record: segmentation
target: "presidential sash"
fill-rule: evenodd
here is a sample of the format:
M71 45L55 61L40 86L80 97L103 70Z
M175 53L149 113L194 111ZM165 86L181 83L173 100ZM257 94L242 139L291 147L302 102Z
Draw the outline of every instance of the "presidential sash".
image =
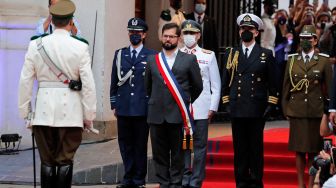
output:
M160 73L164 80L169 90L177 104L180 110L182 116L184 127L184 134L187 135L192 135L193 133L194 125L194 121L192 116L188 107L188 99L185 95L184 92L169 67L165 57L163 53L161 52L155 56L156 63Z

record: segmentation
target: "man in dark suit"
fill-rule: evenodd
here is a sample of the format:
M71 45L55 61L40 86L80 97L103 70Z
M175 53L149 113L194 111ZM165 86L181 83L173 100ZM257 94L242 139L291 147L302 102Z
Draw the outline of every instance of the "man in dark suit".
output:
M186 19L189 20L193 20L198 22L202 27L202 33L201 38L198 42L199 46L202 48L209 50L214 51L217 56L218 52L218 44L217 29L216 24L214 19L206 15L205 16L206 4L206 0L194 0L195 7L194 8L194 12L190 13L191 14L186 15Z
M272 51L261 47L254 39L258 36L260 27L262 27L262 22L260 18L252 14L242 14L237 19L237 23L240 28L239 33L243 43L237 48L229 49L228 57L225 58L225 68L223 72L222 90L223 94L222 100L227 109L230 111L232 126L232 131L234 151L234 166L236 185L238 188L249 187L263 187L262 176L263 178L263 133L265 122L265 118L274 107L273 107L278 101L276 87L274 77L274 59Z
M149 130L149 127L147 123L147 107L148 97L146 94L144 83L144 76L147 56L157 53L155 51L148 49L143 46L143 41L146 36L146 32L148 28L146 23L142 20L138 18L131 18L128 23L128 33L130 41L130 46L120 49L116 51L113 63L111 79L110 97L111 103L111 109L115 110L115 114L117 118L118 134L118 142L125 170L124 178L121 184L117 186L118 188L131 187L144 187L145 183L145 179L147 172L147 146Z
M166 58L165 64L165 68L173 73L171 77L176 79L176 85L182 89L179 93L184 95L186 100L181 102L187 106L198 98L203 89L200 69L195 55L187 54L179 51L177 47L181 32L179 26L175 23L168 23L162 27L162 38L161 38L163 50L156 56L149 56L146 67L145 82L147 92L150 97L148 104L148 117L147 121L150 125L151 141L156 174L161 188L178 188L182 187L182 181L184 165L184 161L182 148L183 132L183 123L185 119L182 116L178 103L175 99L168 86L171 82L164 79L159 64L156 60L160 57Z

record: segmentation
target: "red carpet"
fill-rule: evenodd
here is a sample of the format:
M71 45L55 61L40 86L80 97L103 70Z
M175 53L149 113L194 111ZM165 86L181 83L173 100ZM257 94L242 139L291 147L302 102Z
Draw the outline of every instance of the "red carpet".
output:
M265 188L297 188L297 179L295 165L295 155L293 152L289 152L287 148L288 142L288 136L289 132L288 128L278 128L264 131L264 154L265 158L264 163L264 182ZM217 138L209 139L208 144L208 150L206 172L206 178L202 188L234 188L235 184L233 166L233 153L232 136L226 136Z

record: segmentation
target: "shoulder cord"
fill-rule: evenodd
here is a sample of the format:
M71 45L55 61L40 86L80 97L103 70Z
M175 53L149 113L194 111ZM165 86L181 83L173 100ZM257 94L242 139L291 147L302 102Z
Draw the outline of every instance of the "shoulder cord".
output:
M230 51L227 64L226 67L227 70L233 69L231 71L231 76L229 86L230 87L232 83L235 71L237 71L238 63L239 51L236 51L232 60L232 49L231 47Z
M305 78L301 79L295 86L293 79L292 78L292 70L294 62L294 55L291 59L289 69L289 75L292 87L293 87L290 91L290 92L299 91L305 86L306 87L305 92L306 95L308 93L309 81L309 80Z

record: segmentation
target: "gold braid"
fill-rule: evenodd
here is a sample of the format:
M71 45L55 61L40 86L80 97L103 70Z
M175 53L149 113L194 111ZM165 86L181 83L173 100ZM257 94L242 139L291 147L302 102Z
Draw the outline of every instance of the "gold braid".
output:
M232 69L231 72L231 77L230 81L229 86L230 87L232 83L235 71L237 71L238 63L239 51L236 51L232 60L232 49L231 47L230 52L228 58L228 63L227 61L226 69L228 70Z
M306 88L305 92L306 94L308 93L309 81L309 80L305 78L300 80L295 86L293 79L292 78L292 70L294 62L294 56L293 56L290 62L289 70L289 74L292 87L293 87L290 91L290 92L299 91L305 86Z

